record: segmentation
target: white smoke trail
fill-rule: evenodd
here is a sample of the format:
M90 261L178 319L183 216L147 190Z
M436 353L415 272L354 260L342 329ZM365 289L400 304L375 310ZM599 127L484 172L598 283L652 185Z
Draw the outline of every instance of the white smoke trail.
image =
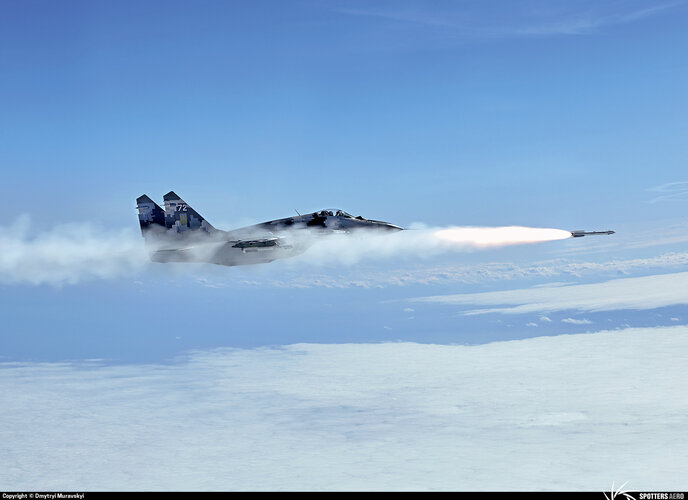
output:
M20 216L14 224L8 227L0 227L0 283L21 283L63 285L93 279L113 278L133 273L143 268L148 262L148 257L138 230L130 229L113 230L106 228L99 229L89 224L59 224L49 231L36 234L33 230L28 216Z
M332 263L355 264L365 259L384 259L401 256L415 258L425 258L453 252L468 252L482 249L559 240L571 237L571 232L558 229L509 226L505 227L454 227L414 229L390 233L378 233L356 232L349 234L337 234L320 237L310 235L296 238L303 245L303 238L308 238L311 246L302 256L295 258L296 262L306 261L312 264Z
M59 225L45 232L35 233L27 216L22 216L12 226L0 227L0 283L10 284L17 283L64 285L95 279L105 279L133 275L149 264L148 252L137 228L120 229L98 228L88 223ZM296 229L285 236L296 248L309 248L302 254L293 258L293 265L332 264L354 265L364 260L381 260L398 257L414 259L427 258L444 253L479 250L485 248L556 240L571 237L570 232L556 229L513 227L460 227L426 228L395 232L339 234L322 235ZM198 245L189 249L200 262L207 261L211 253L225 243L213 240L212 244ZM194 270L193 264L177 264L175 269L183 268ZM171 267L175 264L161 264Z

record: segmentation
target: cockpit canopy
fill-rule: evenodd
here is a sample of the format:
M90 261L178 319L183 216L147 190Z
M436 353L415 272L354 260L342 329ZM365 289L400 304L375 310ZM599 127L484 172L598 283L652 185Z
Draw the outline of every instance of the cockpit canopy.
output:
M342 210L338 209L324 209L320 211L313 214L314 216L321 217L334 216L341 217L354 218L353 216Z

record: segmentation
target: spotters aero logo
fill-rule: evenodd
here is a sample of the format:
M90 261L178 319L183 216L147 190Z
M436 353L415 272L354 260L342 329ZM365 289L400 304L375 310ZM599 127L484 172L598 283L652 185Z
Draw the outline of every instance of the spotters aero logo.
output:
M612 485L610 496L607 495L607 493L603 492L604 496L605 496L606 500L636 500L636 498L629 494L632 490L626 490L622 489L627 485L628 481L622 485L615 491L613 482Z

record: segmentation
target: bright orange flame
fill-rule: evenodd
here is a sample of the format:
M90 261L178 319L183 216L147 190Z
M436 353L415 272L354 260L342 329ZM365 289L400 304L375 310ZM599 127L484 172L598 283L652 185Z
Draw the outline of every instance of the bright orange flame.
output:
M559 229L543 228L534 228L514 226L506 227L456 227L440 230L434 233L436 237L449 243L469 245L483 247L533 243L565 239L571 237L571 232Z

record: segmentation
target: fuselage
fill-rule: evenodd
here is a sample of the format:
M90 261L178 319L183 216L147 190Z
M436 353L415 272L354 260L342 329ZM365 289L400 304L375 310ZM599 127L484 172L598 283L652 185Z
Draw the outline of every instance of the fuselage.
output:
M265 232L273 234L296 230L306 230L316 232L334 232L339 231L348 232L361 230L384 231L398 231L404 228L387 222L367 219L360 216L355 217L341 210L335 209L326 209L317 212L265 222L231 231L227 234L252 233L260 233Z
M401 231L402 227L387 222L355 217L339 209L326 209L313 213L269 221L228 231L213 228L209 231L197 232L187 232L171 241L176 246L163 248L153 253L151 257L156 262L209 262L221 265L229 266L265 263L278 259L292 257L304 252L316 241L318 236L341 233L378 232ZM316 235L315 239L308 237Z

